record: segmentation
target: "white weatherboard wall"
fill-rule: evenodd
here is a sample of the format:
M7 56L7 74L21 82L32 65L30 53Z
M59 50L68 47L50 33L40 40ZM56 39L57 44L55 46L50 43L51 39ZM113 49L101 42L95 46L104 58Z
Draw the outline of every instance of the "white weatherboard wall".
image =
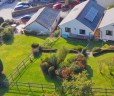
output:
M106 41L110 40L114 41L114 25L113 27L114 24L110 24L110 25L105 26L101 28L100 29L100 39L103 40L108 40ZM112 36L106 35L106 30L110 30L113 31L113 35Z
M104 7L105 8L107 8L110 4L114 4L114 0L96 0L98 4Z
M77 19L73 20L64 24L59 26L60 27L61 35L64 34L69 35L69 33L67 32L65 32L65 27L71 28L71 33L77 35L82 35L80 33L80 29L86 30L86 32L85 36L90 36L90 33L94 32L89 28L77 20L75 20ZM84 35L83 34L83 36L84 36Z
M43 32L49 34L49 30L44 27L35 21L29 25L24 29L28 30L32 30L38 32Z

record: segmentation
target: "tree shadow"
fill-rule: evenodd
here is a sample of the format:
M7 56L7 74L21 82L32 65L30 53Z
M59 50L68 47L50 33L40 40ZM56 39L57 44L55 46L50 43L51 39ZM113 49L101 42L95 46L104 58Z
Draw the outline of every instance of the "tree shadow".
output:
M88 40L84 40L71 38L64 39L68 42L67 43L74 45L78 45L85 46L90 42Z
M27 36L38 38L45 40L49 37L44 35L39 36L41 35L38 36L30 35L24 35Z
M11 45L14 41L14 36L10 39L12 40L6 41L4 41L4 44L9 45Z
M57 77L57 76L53 78L51 78L46 74L44 74L45 79L49 82L54 83L55 87L58 88L62 85L62 80Z
M91 79L92 76L93 78L93 71L91 67L92 66L87 65L86 69L87 68L88 75L89 74L88 78Z
M5 74L1 74L0 77L0 96L4 96L4 94L8 92L9 89L8 84L9 86L9 82ZM3 82L3 81L5 78L6 82Z

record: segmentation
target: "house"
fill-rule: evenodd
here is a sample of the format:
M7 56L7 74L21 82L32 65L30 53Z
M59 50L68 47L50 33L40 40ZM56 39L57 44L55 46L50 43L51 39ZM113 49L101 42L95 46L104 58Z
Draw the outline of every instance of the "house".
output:
M67 38L69 37L83 39L92 39L93 35L97 34L96 33L97 27L104 13L104 11L105 9L93 1L92 0L88 0L86 1L85 1L75 6L71 11L63 20L59 25L61 34L62 37ZM94 37L97 38L97 36Z
M99 26L100 32L100 39L102 40L106 40L104 41L110 40L114 41L114 8L112 8L106 11L104 16Z
M103 7L106 8L110 5L114 4L114 0L96 0L97 3Z
M60 11L54 10L52 8L44 7L40 9L39 8L38 12L35 13L32 17L27 23L24 28L24 29L28 30L32 30L38 32L39 33L46 34L50 34L51 31L52 33L55 29L60 19Z
M8 0L0 0L0 5L1 5L7 1Z

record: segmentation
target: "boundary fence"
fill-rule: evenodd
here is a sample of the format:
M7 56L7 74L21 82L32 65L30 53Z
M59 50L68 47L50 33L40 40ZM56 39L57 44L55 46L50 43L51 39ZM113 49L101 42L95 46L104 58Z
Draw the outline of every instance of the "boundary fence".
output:
M14 83L15 80L20 74L23 68L24 69L25 69L29 61L31 64L33 59L34 58L32 54L33 53L29 54L24 60L23 58L23 61L18 64L16 68L12 71L8 77L3 80L4 84L6 81L6 85L8 81L9 82L8 84L9 86L13 83L10 83L13 81Z

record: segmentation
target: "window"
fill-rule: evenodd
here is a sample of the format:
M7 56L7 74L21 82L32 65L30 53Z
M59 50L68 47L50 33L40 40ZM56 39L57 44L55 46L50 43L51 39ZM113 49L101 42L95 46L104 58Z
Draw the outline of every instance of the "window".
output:
M106 35L108 35L112 36L112 31L108 30L106 30Z
M81 29L80 30L80 34L85 34L85 30Z
M65 32L71 32L71 28L65 27Z

